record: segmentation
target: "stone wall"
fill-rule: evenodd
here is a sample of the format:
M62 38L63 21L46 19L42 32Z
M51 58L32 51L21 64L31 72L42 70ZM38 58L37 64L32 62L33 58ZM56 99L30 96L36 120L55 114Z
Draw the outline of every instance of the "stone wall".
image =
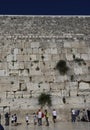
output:
M70 109L71 107L80 108L90 107L90 17L83 17L78 16L73 17L67 16L0 16L0 106L10 106L10 110L21 109L30 109L30 110L39 108L38 101L37 99L41 92L50 93L52 98L52 107L59 109ZM60 60L65 60L69 68L68 72L64 75L62 75L55 69L56 65ZM65 98L66 102L63 102L63 98Z

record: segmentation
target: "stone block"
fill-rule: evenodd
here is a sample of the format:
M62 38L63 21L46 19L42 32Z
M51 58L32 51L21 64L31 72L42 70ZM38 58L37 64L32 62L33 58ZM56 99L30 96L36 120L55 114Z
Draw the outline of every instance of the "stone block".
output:
M36 55L32 54L34 55L30 55L31 61L37 60L36 57Z
M39 48L40 46L39 42L31 42L31 48Z
M82 91L89 91L90 89L90 84L88 83L81 82L79 85L79 90Z
M79 41L78 40L74 40L76 41L71 42L71 47L73 48L77 48L75 49L80 48L81 48L80 45Z
M49 55L45 54L44 56L43 54L44 58L43 60L46 61L51 61L51 55Z
M57 82L63 82L67 80L67 75L63 76L59 75L61 76L55 76L55 82L59 83Z
M40 75L39 76L41 75L42 77L42 73L41 70L37 71L35 69L31 69L33 70L30 70L30 74L31 76L38 75L36 76Z
M78 87L78 82L70 82L70 89L74 89Z
M38 54L39 50L38 52L38 48L33 48L32 50L32 54Z
M44 50L45 54L51 54L51 50L52 49L48 48Z
M24 56L22 55L17 55L16 59L17 59L18 62L20 62L24 61Z
M18 48L15 48L14 51L14 55L18 54Z
M19 69L24 69L24 62L19 62Z
M57 54L57 48L51 48L51 54Z
M0 70L0 76L6 76L6 71L4 70Z
M76 104L78 106L82 105L84 102L83 103L83 98L79 96L79 97L74 96L68 99L68 101L69 104L72 104L72 108L74 104L75 105Z
M74 68L74 72L76 75L83 74L83 71L81 67L77 67L79 68Z
M58 61L59 61L60 57L59 55L54 54L52 55L51 56L51 61L55 61L53 62Z
M73 96L77 96L77 88L75 89L76 88L70 90L70 96L72 99Z
M73 59L73 55L71 54L66 54L66 58L68 61L72 61Z
M85 60L89 60L88 54L81 54L81 59Z
M64 48L71 48L72 42L68 41L64 41Z
M12 54L8 54L10 55L7 55L7 62L9 62L13 61L13 57L14 58Z
M32 48L26 48L26 53L28 54L32 54Z

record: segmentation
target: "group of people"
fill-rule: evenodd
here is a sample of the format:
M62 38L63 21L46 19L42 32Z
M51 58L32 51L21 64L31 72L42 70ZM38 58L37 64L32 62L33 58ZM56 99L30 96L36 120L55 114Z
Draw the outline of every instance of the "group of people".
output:
M11 120L11 124L16 125L17 125L17 115L15 113L13 116L12 114Z
M49 114L46 108L44 112L43 113L41 109L40 109L35 113L34 111L33 116L34 125L38 124L39 126L42 125L42 119L45 118L46 124L46 126L49 126ZM55 124L57 115L56 112L56 111L57 110L53 109L52 114L53 121ZM29 123L29 118L27 113L25 117L26 122L27 126Z
M87 109L79 110L75 109L77 110L73 109L71 109L71 121L74 122L77 120L78 121L83 121L90 122L90 111L87 107Z

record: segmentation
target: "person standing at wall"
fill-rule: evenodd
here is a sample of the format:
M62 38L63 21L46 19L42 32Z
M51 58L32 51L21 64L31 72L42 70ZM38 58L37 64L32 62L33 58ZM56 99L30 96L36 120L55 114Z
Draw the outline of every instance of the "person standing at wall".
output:
M76 120L76 113L75 109L71 109L71 118L72 122L75 122Z
M9 113L7 111L5 114L5 125L8 126L9 124Z
M56 122L57 114L55 109L53 109L52 114L53 122L55 123Z
M33 113L33 117L34 125L38 124L37 123L37 116L35 112Z
M1 113L0 115L0 125L1 123Z
M45 116L46 122L46 126L49 126L49 120L48 122L49 115L47 111L47 109L45 109Z
M25 117L26 124L28 125L29 124L28 121L29 121L28 112Z
M42 125L42 111L39 109L37 113L38 123L38 125Z
M4 128L0 123L0 130L4 130Z

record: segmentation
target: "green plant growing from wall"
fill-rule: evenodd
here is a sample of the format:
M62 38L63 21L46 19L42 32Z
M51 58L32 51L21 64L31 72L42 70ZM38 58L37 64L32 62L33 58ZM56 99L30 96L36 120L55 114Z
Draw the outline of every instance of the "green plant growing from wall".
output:
M42 107L46 105L50 107L52 105L51 96L50 94L47 94L43 92L43 93L40 94L38 98L38 101L39 105L43 106Z
M61 75L65 75L67 72L69 68L67 67L66 62L67 61L61 60L57 63L56 67L57 71L58 69Z

